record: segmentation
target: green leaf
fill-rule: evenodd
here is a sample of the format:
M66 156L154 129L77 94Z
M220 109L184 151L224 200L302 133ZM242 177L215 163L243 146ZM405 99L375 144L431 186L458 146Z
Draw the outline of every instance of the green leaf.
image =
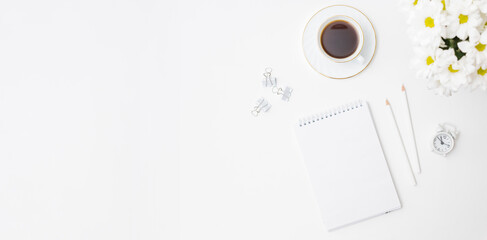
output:
M458 48L458 43L462 41L462 40L457 37L453 37L455 38L446 38L448 39L442 38L442 39L444 43L445 47L440 47L441 49L446 50L452 48L454 51L455 55L457 58L457 60L459 60L464 56L467 54L463 52ZM468 41L468 37L467 39L464 41Z

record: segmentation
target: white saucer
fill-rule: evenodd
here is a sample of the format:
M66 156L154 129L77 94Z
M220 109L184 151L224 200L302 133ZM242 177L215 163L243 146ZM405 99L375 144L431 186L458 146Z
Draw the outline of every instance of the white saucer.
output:
M376 40L375 31L369 19L361 12L353 7L342 5L334 5L322 9L315 14L309 21L306 26L303 35L303 48L304 54L308 62L314 70L327 77L337 79L342 79L352 77L363 71L371 61L374 55L376 46ZM322 24L329 18L338 15L343 15L348 16L358 22L361 27L364 34L364 45L360 55L364 58L363 63L356 60L342 63L338 63L325 56L322 52L321 45L318 35Z

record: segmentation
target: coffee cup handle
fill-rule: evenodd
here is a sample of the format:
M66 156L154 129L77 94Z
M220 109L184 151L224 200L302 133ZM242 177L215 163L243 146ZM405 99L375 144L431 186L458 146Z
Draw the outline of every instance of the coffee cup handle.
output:
M355 59L358 63L363 64L365 59L364 58L363 56L359 54Z

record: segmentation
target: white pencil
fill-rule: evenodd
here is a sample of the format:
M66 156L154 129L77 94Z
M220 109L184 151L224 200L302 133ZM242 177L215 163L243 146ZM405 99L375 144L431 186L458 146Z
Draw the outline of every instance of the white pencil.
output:
M406 104L409 118L410 128L412 132L412 139L414 146L414 151L416 159L417 165L417 173L420 174L421 172L421 167L419 159L419 155L415 138L415 133L412 121L412 119L409 106L408 99L406 91L404 84L402 86L402 90L403 94Z
M386 100L386 105L389 109L391 114L394 121L395 126L398 134L399 134L401 142L407 161L412 180L413 186L416 186L416 179L412 168L411 163L406 150L404 143L404 141L400 132L392 107L387 99Z

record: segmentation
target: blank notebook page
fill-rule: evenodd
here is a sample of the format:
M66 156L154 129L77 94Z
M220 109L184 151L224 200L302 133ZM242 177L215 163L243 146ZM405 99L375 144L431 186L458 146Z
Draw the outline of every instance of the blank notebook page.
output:
M367 103L363 101L358 101L300 121L296 128L296 132L298 140L321 213L326 227L331 230L402 208L392 180Z

